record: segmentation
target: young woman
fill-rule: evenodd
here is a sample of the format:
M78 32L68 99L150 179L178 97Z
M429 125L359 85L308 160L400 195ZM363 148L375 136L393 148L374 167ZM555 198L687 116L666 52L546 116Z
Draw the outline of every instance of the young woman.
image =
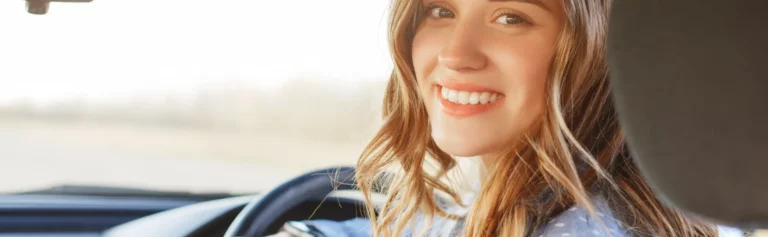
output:
M377 187L379 174L395 166L399 175L388 182L387 200L370 223L370 235L377 236L646 236L718 236L718 228L680 213L660 202L636 168L628 151L613 107L604 53L610 0L394 0L390 25L391 46L395 67L386 91L384 110L385 123L359 160L357 172L359 185L369 198ZM457 163L457 159L480 159L486 170L473 198L462 198L448 185L440 181ZM424 164L433 161L439 166L439 172L426 172ZM464 213L454 211L447 203L466 204ZM435 198L438 192L448 194L448 201ZM369 205L369 213L374 213L373 205ZM721 236L729 234L721 228Z

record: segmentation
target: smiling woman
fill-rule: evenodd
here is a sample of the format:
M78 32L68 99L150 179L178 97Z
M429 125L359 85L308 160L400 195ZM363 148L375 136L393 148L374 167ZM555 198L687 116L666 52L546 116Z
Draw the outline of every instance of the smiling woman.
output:
M390 237L399 236L656 236L713 237L719 235L716 226L688 216L663 204L640 175L628 151L612 105L607 66L604 57L610 0L587 1L577 0L394 0L390 22L390 40L395 66L388 85L383 112L385 122L358 162L357 177L360 187L367 195L370 235ZM463 158L482 161L485 171L473 193L463 196L445 178ZM386 201L378 210L372 198L382 185L388 187ZM321 229L332 228L332 224L309 221L308 225ZM437 164L438 172L428 172L426 164ZM345 229L352 220L339 225L335 230ZM383 183L380 177L393 177ZM720 232L721 237L734 233Z

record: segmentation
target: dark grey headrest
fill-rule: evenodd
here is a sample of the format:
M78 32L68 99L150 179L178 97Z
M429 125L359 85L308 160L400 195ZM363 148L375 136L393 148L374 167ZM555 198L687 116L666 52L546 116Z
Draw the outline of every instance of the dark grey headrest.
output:
M768 0L615 0L612 11L608 53L614 97L629 144L640 168L664 201L677 207L726 224L749 228L759 227L768 228L768 12Z

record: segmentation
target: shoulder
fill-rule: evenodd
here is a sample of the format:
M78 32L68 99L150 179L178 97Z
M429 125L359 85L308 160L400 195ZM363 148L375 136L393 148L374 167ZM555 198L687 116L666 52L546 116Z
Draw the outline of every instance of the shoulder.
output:
M533 237L575 237L604 236L627 237L631 236L626 227L620 221L616 219L613 213L601 199L596 199L593 204L596 208L596 212L594 217L587 212L582 206L574 206L557 216L553 218L536 232L534 233ZM739 229L722 226L718 226L719 237L743 237L743 232Z
M595 217L591 216L582 206L574 206L557 216L553 218L545 225L538 230L533 236L540 237L566 237L607 236L626 237L630 236L621 222L616 220L610 211L604 204L598 202L595 205L596 208Z

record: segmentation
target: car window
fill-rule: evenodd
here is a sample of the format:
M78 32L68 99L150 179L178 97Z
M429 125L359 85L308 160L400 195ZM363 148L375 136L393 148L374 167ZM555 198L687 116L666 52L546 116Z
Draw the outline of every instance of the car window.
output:
M352 165L378 125L383 89L392 67L386 43L386 11L388 0L291 1L209 0L96 0L90 3L51 3L47 15L32 15L25 11L24 1L0 1L0 161L0 193L12 193L63 185L84 185L198 192L223 192L246 193L263 191L285 179L310 170L335 165Z

